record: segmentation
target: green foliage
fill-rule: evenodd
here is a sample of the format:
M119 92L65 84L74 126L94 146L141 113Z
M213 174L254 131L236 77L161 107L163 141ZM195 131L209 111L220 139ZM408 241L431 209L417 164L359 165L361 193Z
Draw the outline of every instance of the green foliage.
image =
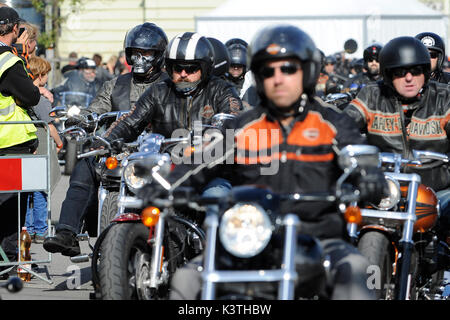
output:
M40 34L38 41L39 43L47 48L51 48L54 47L58 37L60 33L61 25L66 21L70 14L76 12L77 10L82 4L85 0L48 0L44 1L40 0L32 0L31 3L38 13L42 13L47 20L51 21L51 26L50 30L46 30ZM64 3L68 4L70 9L68 14L62 16L60 8Z

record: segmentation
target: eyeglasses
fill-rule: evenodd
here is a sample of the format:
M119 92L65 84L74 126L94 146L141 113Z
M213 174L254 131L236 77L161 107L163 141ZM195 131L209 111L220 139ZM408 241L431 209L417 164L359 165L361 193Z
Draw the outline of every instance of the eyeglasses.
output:
M184 70L187 74L192 74L200 70L200 66L199 65L191 64L176 64L174 65L173 66L173 71L180 73Z
M369 63L372 62L378 62L378 59L376 58L369 58L367 62Z
M433 59L438 58L439 54L438 52L434 51L429 51L430 57Z
M418 76L424 73L422 66L412 66L414 67L406 68L396 68L392 70L392 76L395 77L400 78L405 76L409 73L414 76Z
M244 65L238 64L234 64L230 65L230 68L235 69L243 69L244 67Z
M290 75L294 74L299 70L301 70L301 66L299 64L291 63L287 63L279 67L280 71L284 74L286 75ZM263 66L260 70L260 72L261 76L265 79L273 77L275 73L275 68L266 66Z

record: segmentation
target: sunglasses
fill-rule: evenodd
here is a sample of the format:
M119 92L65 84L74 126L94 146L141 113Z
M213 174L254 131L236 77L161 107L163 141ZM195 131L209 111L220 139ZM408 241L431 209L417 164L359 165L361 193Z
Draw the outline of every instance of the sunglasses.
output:
M173 71L180 73L184 70L187 74L192 74L200 70L200 66L199 65L189 64L176 64L174 65L173 66Z
M430 57L433 59L438 58L439 54L438 52L433 51L429 51Z
M376 58L369 58L368 60L368 64L370 62L378 62L378 59Z
M418 76L424 73L423 68L420 66L413 66L415 67L405 68L397 68L392 70L392 76L395 77L400 78L405 76L409 73L414 76Z
M300 71L301 67L299 64L291 63L287 63L279 67L280 71L284 74L286 75L290 75L295 74L299 69ZM265 79L273 77L275 73L275 68L266 66L263 66L260 71L261 76Z

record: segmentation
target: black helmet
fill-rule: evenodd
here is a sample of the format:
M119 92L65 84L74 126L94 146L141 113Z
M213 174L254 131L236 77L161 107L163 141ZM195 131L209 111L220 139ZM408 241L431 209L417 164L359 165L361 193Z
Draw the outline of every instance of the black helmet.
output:
M124 41L124 47L126 56L126 60L128 64L133 66L133 72L140 73L145 73L153 66L155 70L151 73L155 73L159 72L163 65L164 61L164 54L168 41L167 37L164 31L153 23L146 22L133 28L127 32ZM132 59L132 48L147 50L154 50L155 54L150 61L143 59L136 61L136 57Z
M244 73L247 65L247 47L241 44L237 43L236 43L234 44L233 44L228 47L228 52L229 50L231 60L231 64L239 65L243 65L244 67Z
M77 62L76 68L79 69L96 69L97 66L94 60L91 59L86 57L81 57Z
M363 56L363 57L366 67L368 62L374 59L378 61L379 61L379 54L382 48L383 48L382 45L378 44L373 44L364 49Z
M380 69L386 84L391 85L392 83L392 77L390 71L395 68L402 67L407 67L421 65L424 67L425 83L427 82L430 76L431 68L430 56L426 47L417 39L413 37L404 36L402 37L394 38L384 46L379 55Z
M442 68L445 58L446 58L445 53L445 45L441 37L438 35L434 33L430 32L424 32L415 36L415 38L419 40L430 50L434 50L438 52L439 53L437 67L436 69L440 71Z
M303 73L303 89L308 95L313 93L320 72L321 64L321 55L310 36L299 28L292 25L283 24L281 25L269 26L261 30L257 33L248 49L248 56L250 63L250 70L254 73L258 94L264 96L262 85L262 78L260 74L260 69L264 62L284 58L298 58L301 62Z
M238 38L232 38L225 42L225 45L228 49L231 45L236 44L240 44L244 46L246 48L248 48L248 44L245 40Z
M214 48L207 38L195 32L185 32L178 35L170 41L166 51L165 58L167 73L172 77L173 71L172 67L176 63L198 63L201 68L201 81L193 87L188 89L186 88L179 92L188 95L193 93L200 83L204 83L212 73L214 62Z
M212 71L212 74L216 76L223 76L228 72L230 65L231 59L228 51L226 47L222 42L215 38L209 37L208 36L208 41L210 42L213 47L214 51L214 67Z
M336 65L337 61L336 57L333 55L329 55L328 57L327 55L323 61L324 65L330 64L335 65Z

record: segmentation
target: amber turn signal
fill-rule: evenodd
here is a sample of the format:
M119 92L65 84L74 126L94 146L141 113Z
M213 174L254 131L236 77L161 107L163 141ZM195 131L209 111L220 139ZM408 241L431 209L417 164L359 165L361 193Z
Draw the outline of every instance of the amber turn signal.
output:
M361 212L359 207L355 206L348 206L346 210L344 216L344 217L348 224L349 223L355 223L359 225L362 221L362 217Z
M148 207L143 210L141 215L141 219L144 225L148 227L152 227L156 225L159 219L160 211L158 208L154 207Z
M117 158L113 157L108 157L106 160L105 164L107 168L111 170L116 169L118 165L118 161Z

